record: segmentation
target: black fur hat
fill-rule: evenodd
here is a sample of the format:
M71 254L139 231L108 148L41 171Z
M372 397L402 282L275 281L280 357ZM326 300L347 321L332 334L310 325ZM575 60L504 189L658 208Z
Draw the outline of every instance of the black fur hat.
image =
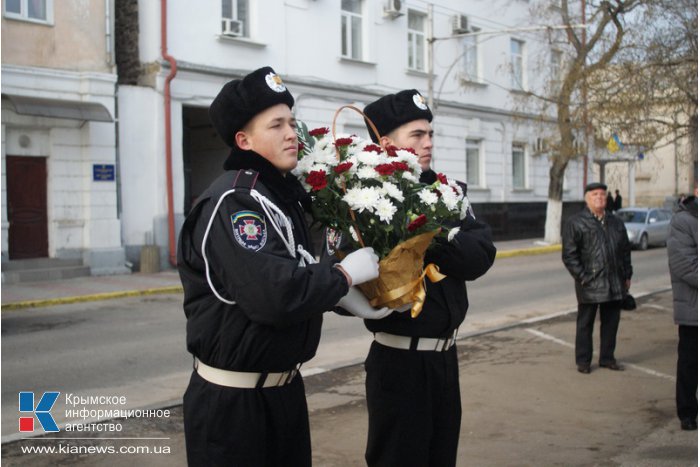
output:
M231 81L225 84L210 106L209 111L209 117L218 134L229 147L235 147L235 134L245 126L255 115L268 108L278 104L285 104L292 108L295 100L280 78L271 67L263 67L247 75L241 79Z
M364 108L364 113L376 126L380 136L384 136L400 126L406 123L416 120L425 119L431 122L433 118L433 114L427 105L425 98L415 89L410 89L387 95L371 103ZM367 124L372 140L378 144L377 138L371 128Z

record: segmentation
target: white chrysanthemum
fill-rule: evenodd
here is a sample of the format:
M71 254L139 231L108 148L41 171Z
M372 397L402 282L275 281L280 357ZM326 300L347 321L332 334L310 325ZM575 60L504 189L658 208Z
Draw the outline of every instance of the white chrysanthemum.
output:
M357 176L361 179L374 179L378 177L378 174L374 167L363 165L356 171Z
M376 213L380 220L388 224L392 222L393 217L397 210L397 207L388 199L382 196L376 204Z
M394 160L407 163L411 171L415 174L419 174L422 170L418 160L417 156L409 151L405 150L396 150L396 157Z
M350 207L350 208L358 212L362 212L366 210L370 212L374 212L374 209L380 197L380 194L378 189L374 187L368 187L364 188L360 187L351 187L342 198Z
M448 241L451 242L456 234L460 231L460 228L458 227L453 227L448 233Z
M375 152L371 151L361 151L356 155L359 162L373 167L381 163L381 156Z
M425 204L431 206L435 205L438 201L438 196L429 189L422 189L418 194L421 201Z
M458 206L459 199L456 194L453 190L449 185L439 184L438 189L441 193L441 200L450 211L457 210Z
M406 171L405 170L402 174L402 178L414 183L419 183L419 179L413 173Z
M381 190L383 194L385 194L394 199L400 202L404 202L404 196L401 190L397 186L392 183L384 181Z
M457 197L461 199L464 195L464 193L461 186L457 183L453 181L448 179L449 186L455 189L457 194Z

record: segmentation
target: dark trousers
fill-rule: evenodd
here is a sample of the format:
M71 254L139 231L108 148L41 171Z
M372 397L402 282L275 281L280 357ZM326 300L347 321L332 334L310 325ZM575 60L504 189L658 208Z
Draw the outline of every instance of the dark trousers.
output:
M696 420L698 411L697 391L698 383L698 330L697 326L689 326L679 325L678 330L679 337L678 350L677 372L676 389L676 400L677 414L680 420L689 419Z
M188 466L265 466L274 467L283 466L306 467L311 465L311 452L308 414L303 381L299 374L286 386L260 389L242 389L223 387L204 380L194 371L183 399L183 408Z
M600 347L599 364L611 364L616 362L614 355L616 344L616 339L620 317L621 301L612 301L601 303L579 303L578 307L575 348L576 365L589 365L592 359L593 351L593 342L592 338L597 309L600 308Z
M366 373L366 394L369 417L368 441L365 456L368 466L427 467L432 466L447 467L455 465L461 421L461 404L456 346L444 352L399 350L373 342L365 363Z

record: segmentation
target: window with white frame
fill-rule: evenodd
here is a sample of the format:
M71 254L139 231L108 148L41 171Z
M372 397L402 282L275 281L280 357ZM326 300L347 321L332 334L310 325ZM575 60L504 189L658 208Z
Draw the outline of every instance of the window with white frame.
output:
M563 55L561 51L552 48L550 55L550 78L554 88L558 88L561 82L562 74L562 65Z
M526 188L526 157L525 144L521 143L512 143L512 184L514 189L522 189Z
M4 0L4 16L8 18L17 19L28 21L44 23L51 23L53 19L53 0Z
M479 80L478 52L477 37L475 36L467 36L462 38L462 47L463 51L462 68L463 74L465 79L475 82ZM476 29L471 32L478 32Z
M477 187L482 186L481 181L481 141L477 139L466 139L466 171L467 175L466 179L468 186Z
M248 0L222 0L222 34L226 36L235 37L250 37L249 16L249 9Z
M341 0L341 56L345 58L349 58L357 60L362 60L362 25L363 21L362 12L362 0Z
M510 43L511 47L511 85L512 89L522 90L525 89L525 75L524 64L525 42L515 39L511 39Z
M413 10L408 10L408 68L414 70L421 71L425 71L425 63L426 45L425 30L427 18L425 14L420 13Z

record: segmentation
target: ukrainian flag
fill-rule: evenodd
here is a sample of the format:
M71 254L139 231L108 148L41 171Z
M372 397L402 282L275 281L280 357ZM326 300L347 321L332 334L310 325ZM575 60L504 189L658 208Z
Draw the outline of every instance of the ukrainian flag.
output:
M624 146L621 142L617 134L613 134L609 140L607 144L607 147L610 152L614 154L624 148Z

